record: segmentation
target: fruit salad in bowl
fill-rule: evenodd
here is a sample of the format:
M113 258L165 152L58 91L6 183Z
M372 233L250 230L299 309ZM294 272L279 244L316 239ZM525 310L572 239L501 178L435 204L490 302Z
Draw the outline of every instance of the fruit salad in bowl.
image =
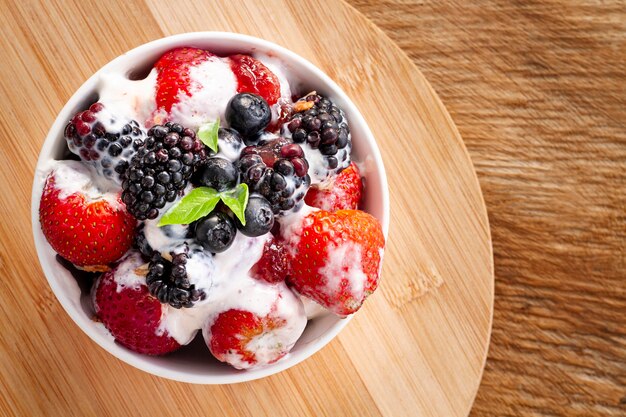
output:
M308 357L332 339L379 285L388 221L388 200L384 170L376 144L361 115L341 90L312 64L279 46L255 38L227 33L195 33L169 37L141 46L104 66L79 89L59 115L42 149L33 184L33 231L42 266L54 292L76 323L100 345L123 360L154 374L189 382L224 383L254 379L280 371Z

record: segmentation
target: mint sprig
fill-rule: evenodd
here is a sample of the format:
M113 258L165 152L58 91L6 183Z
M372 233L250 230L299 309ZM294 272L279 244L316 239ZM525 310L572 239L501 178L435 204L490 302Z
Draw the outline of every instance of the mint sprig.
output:
M200 126L197 135L200 140L214 152L218 153L218 133L220 125L220 120L219 118L215 121L206 123Z
M242 183L233 189L225 191L220 194L221 199L231 210L237 217L244 227L246 223L245 216L245 210L247 206L248 201L249 193L248 187L246 183Z
M208 187L199 187L194 189L168 210L161 218L158 225L162 226L174 224L189 224L198 219L206 215L212 211L220 200L220 196L215 189Z
M241 222L245 226L245 210L248 202L249 192L247 184L243 183L232 189L220 192L210 187L199 187L194 189L168 210L161 218L158 224L160 226L176 224L189 224L207 215L212 212L219 201L223 201L225 205L229 207Z

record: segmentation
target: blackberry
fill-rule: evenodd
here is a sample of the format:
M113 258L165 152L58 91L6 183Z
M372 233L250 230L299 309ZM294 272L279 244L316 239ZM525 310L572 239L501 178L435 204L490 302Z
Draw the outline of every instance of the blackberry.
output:
M130 213L139 220L154 219L167 202L172 202L185 188L195 169L203 164L206 159L206 152L203 144L196 137L193 131L175 123L167 123L163 125L156 125L148 130L145 142L136 152L123 176L122 189L122 199Z
M320 163L311 165L310 174L315 182L320 182L348 167L351 161L350 154L352 145L349 127L343 111L327 98L313 92L298 100L294 105L295 112L283 126L282 135L292 139L294 143L300 144L307 152L317 152L321 153Z
M144 144L146 133L134 119L125 124L107 110L102 103L97 102L91 105L89 109L76 114L66 126L64 134L70 151L77 155L84 161L94 165L99 174L118 183L122 182L122 177L129 164L130 160L137 150Z
M146 277L146 281L150 294L156 298L162 303L166 303L177 309L182 308L190 308L198 301L206 299L206 295L204 291L196 289L195 285L190 283L187 274L186 265L188 258L187 248L181 253L170 253L172 259L171 262L162 257L159 252L153 252L152 258L149 264L149 270Z
M144 232L145 225L142 223L137 227L134 239L134 246L139 250L141 254L148 258L150 258L154 252L147 239Z
M311 180L308 174L308 162L304 156L304 152L300 145L295 144L284 138L278 138L263 142L257 146L249 146L243 149L238 165L241 182L247 183L252 192L256 192L262 195L270 203L273 213L277 215L289 211L297 211L302 207L304 197L310 185Z

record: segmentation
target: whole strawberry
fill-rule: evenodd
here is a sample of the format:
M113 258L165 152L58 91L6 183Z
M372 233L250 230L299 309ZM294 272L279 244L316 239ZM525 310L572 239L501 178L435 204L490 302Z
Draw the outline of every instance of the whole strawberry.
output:
M309 190L305 197L306 204L324 210L332 212L350 209L354 210L358 209L362 194L362 182L358 167L353 161L350 165L327 183L313 185Z
M114 269L102 275L94 284L93 293L94 306L97 316L111 333L117 342L129 349L139 353L151 355L162 355L178 349L181 345L164 330L160 329L164 315L163 309L167 308L149 294L144 278L138 274L137 268L141 267L144 262L138 252L132 252Z
M136 221L127 211L120 198L119 192L103 192L92 182L95 175L84 163L73 161L61 161L47 177L41 199L39 210L39 217L43 233L54 250L64 258L78 266L85 267L106 265L119 259L131 246L133 241Z
M274 363L290 351L304 330L307 320L301 300L283 283L272 285L258 282L247 291L228 301L223 311L210 318L203 329L203 336L211 352L218 360L228 363L238 369L247 369Z
M291 244L291 265L292 273L288 279L289 283L301 294L312 299L339 316L346 316L357 311L365 300L377 287L381 268L382 257L385 241L380 223L370 214L357 210L340 210L334 213L322 210L309 213L302 221L302 228L297 234L287 237L287 245Z

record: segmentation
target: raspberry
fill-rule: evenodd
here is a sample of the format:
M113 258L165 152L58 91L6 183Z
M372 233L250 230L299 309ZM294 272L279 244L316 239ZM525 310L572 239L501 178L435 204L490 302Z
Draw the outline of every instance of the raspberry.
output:
M343 112L329 99L313 92L297 101L292 108L295 112L283 126L282 135L292 139L294 143L300 144L307 152L319 152L322 156L322 164L312 166L310 173L314 182L320 182L348 167L350 163L351 141L350 130Z
M200 166L206 159L206 152L203 144L197 139L193 131L185 128L179 124L169 122L164 125L155 125L148 132L148 136L143 146L138 149L124 175L122 185L123 190L122 199L126 205L129 212L139 220L153 219L157 217L160 209L164 207L166 203L174 201L179 193L185 188L196 167Z
M79 156L82 160L91 164L96 168L99 174L118 183L122 182L122 175L128 166L128 163L136 151L143 145L146 135L144 131L135 120L131 120L118 129L111 127L107 130L103 121L109 126L115 126L120 124L116 116L110 113L102 103L97 102L91 105L88 110L77 113L66 126L64 134L70 151Z
M311 180L308 174L308 163L300 146L284 138L271 139L256 146L249 146L243 149L238 165L242 182L247 183L250 188L265 197L270 203L275 214L281 214L291 210L298 211L303 205L303 199L310 185Z
M268 282L273 283L284 281L290 273L290 264L288 260L287 251L281 242L275 239L272 239L266 242L262 256L252 268L250 272L253 277L257 279L264 280Z

